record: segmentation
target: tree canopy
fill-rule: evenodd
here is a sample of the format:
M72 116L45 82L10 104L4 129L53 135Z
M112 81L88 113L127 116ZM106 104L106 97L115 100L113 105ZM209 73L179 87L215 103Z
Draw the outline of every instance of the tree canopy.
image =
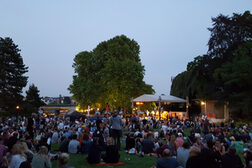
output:
M22 93L22 89L26 86L28 77L24 75L28 70L28 68L24 65L23 60L20 54L20 50L17 45L15 45L11 38L1 38L0 36L0 109L10 112L15 112L16 108L22 101L23 97L21 93Z
M42 101L40 97L38 88L33 84L32 83L29 87L29 88L26 92L26 96L24 104L23 102L23 106L22 110L25 114L29 115L33 113L37 113L40 106L44 105L46 103L42 102Z
M233 56L234 58L230 61L223 63L220 67L216 69L214 74L214 78L217 82L222 84L221 90L220 88L217 93L220 100L224 100L228 101L234 112L235 110L234 116L244 116L248 117L252 116L249 113L252 108L252 96L251 98L252 92L252 41L251 41L244 44L240 45L238 49L233 52Z
M117 36L107 41L102 42L95 47L91 52L83 51L75 56L73 67L75 70L76 75L73 76L73 82L70 86L69 89L76 101L83 107L90 105L99 107L100 108L105 108L108 102L109 107L115 109L125 107L130 108L130 99L145 93L153 93L154 91L151 85L146 84L143 80L145 71L139 56L140 52L140 48L136 41L128 38L122 34L121 36Z
M194 61L188 63L186 71L179 74L173 80L171 88L171 94L176 96L183 97L189 96L192 99L218 100L220 102L229 102L235 114L240 114L240 117L244 116L248 116L251 106L249 102L251 102L250 98L252 85L251 80L252 71L251 70L252 65L251 58L251 54L252 48L251 44L252 40L252 16L248 10L242 14L233 14L232 17L220 15L212 19L213 23L213 27L209 28L210 34L210 38L208 44L209 49L206 55L195 57Z

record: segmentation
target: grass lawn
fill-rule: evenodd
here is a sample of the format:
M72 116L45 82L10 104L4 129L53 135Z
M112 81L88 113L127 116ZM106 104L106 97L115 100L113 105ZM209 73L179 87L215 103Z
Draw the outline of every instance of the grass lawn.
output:
M140 157L139 156L126 154L124 151L120 151L120 162L124 162L126 164L122 165L111 166L92 165L88 164L86 160L87 155L78 154L72 155L70 155L70 157L69 166L73 166L76 168L86 168L90 167L93 168L100 167L98 168L105 167L117 167L128 168L132 167L143 168L149 168L156 164L157 158L148 156ZM56 151L59 149L59 145L57 143L56 145L52 145L52 151ZM52 161L53 168L57 168L58 166L58 165L57 161ZM190 130L188 129L187 128L184 132L187 137L190 133ZM125 141L123 141L122 146L123 148L125 145ZM161 131L157 129L153 130L151 131ZM123 130L124 134L126 133L125 129L124 131Z
M93 165L89 165L85 159L87 155L75 154L77 155L70 155L70 159L69 166L73 166L76 168L86 168L90 167L94 168L99 167L118 167L131 168L129 167L149 168L156 164L156 162L157 158L153 157L146 156L142 158L138 157L140 156L135 156L129 155L122 151L123 152L120 152L121 157L120 160L121 162L125 162L125 164L123 165L109 166ZM58 166L57 160L52 162L53 168L57 168Z
M68 166L73 166L76 168L94 168L99 167L97 168L106 167L117 167L128 168L132 167L143 168L149 168L156 164L157 158L148 156L140 157L139 156L126 154L124 151L120 151L120 162L124 162L126 164L122 165L109 166L97 165L91 165L87 163L86 159L87 155L77 154L70 155L70 160ZM59 148L59 144L55 144L57 145L52 145L52 151L57 151ZM190 129L186 129L184 132L186 137L189 136L190 132ZM57 168L58 166L58 165L57 161L52 161L53 168ZM241 158L244 164L244 159L243 155L240 155ZM123 141L122 145L122 149L125 145L125 141ZM152 131L156 131L158 130L154 130Z

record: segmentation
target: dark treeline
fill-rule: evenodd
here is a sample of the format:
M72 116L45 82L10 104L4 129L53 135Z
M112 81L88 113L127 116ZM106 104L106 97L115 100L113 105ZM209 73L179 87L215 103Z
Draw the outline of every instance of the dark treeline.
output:
M212 18L212 27L207 29L210 31L210 38L208 44L208 52L204 55L195 57L193 61L188 63L187 70L177 75L172 82L171 91L171 95L177 96L185 98L188 96L190 100L195 99L216 100L220 103L228 103L233 117L247 118L251 119L252 115L250 115L250 109L252 109L251 97L252 93L252 17L251 12L247 11L242 14L233 14L233 16L228 16L220 15L215 18Z

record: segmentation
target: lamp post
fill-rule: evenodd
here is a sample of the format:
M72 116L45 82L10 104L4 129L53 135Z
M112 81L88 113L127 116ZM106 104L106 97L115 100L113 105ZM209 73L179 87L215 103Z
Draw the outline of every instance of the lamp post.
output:
M90 114L90 106L88 104L88 118Z
M20 106L19 105L16 106L17 114L17 121L19 116L19 112Z

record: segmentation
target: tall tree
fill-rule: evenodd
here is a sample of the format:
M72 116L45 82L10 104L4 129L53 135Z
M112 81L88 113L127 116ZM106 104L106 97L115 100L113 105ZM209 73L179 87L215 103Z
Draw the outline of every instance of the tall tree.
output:
M212 18L213 23L213 27L207 29L211 32L210 38L208 44L209 49L208 50L208 54L214 57L224 58L228 56L229 52L229 51L233 51L241 44L247 41L252 39L252 16L249 11L246 11L242 14L240 14L234 13L232 17L221 15L215 18Z
M0 108L6 111L11 112L15 112L16 110L16 106L21 104L20 103L22 102L23 96L21 95L23 87L25 87L26 86L28 77L23 75L28 71L28 68L24 65L23 60L20 54L20 49L18 49L18 46L14 44L11 38L0 38Z
M34 107L36 111L34 112L37 112L39 107L45 104L42 101L40 97L38 88L33 84L31 85L30 85L28 90L26 92L26 102L30 104Z
M217 92L218 94L219 100L228 101L231 108L232 106L232 111L235 111L235 116L243 117L252 119L252 117L250 113L252 108L252 103L251 105L252 99L251 97L252 93L252 40L240 46L240 47L233 52L233 59L222 64L222 66L216 69L214 75L215 80L222 84L222 88Z
M192 98L217 100L220 102L230 102L229 104L235 112L235 114L243 114L247 117L250 107L251 84L249 79L251 78L251 71L250 67L251 61L251 52L252 28L252 16L248 10L242 14L234 14L231 17L222 15L212 19L213 23L213 27L209 29L211 35L208 44L209 49L206 55L196 57L192 62L188 63L186 71L176 76L172 83L171 92L172 94L183 97L186 95Z
M76 75L73 76L73 82L69 89L73 96L82 106L93 105L98 105L102 108L105 108L107 103L112 108L130 107L130 97L136 97L144 93L153 93L154 91L151 85L147 85L143 80L144 74L144 66L142 66L139 54L140 53L139 46L136 41L130 39L123 35L117 36L107 41L102 42L91 52L84 51L76 55L73 66L75 70Z
M223 83L219 82L214 79L214 74L216 69L222 66L223 63L230 61L234 58L233 51L237 49L241 45L252 39L252 16L248 10L242 14L235 14L231 17L222 15L217 16L216 18L212 18L213 23L213 27L207 29L211 32L210 37L208 44L208 53L202 56L195 57L194 61L188 63L186 73L177 76L175 79L170 92L178 92L180 85L184 88L183 84L186 84L187 89L184 93L185 96L189 94L194 95L194 98L215 99L219 96L215 93L223 89ZM176 84L178 86L173 86Z

